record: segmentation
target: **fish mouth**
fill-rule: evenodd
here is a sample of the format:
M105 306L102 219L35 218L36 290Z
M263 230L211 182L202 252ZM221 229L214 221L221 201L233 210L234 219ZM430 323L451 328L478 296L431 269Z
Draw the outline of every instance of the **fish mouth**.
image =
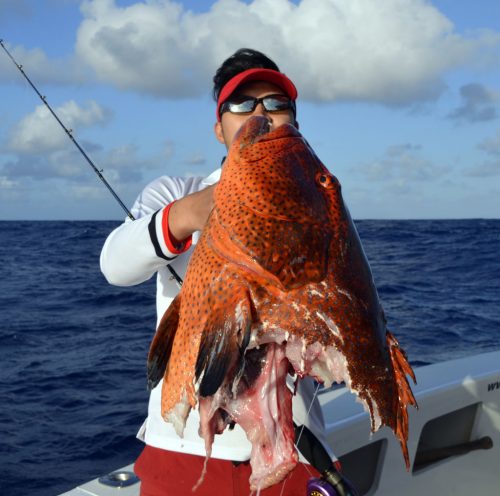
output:
M268 118L264 116L252 116L245 122L237 132L233 142L238 142L240 149L257 143L271 141L277 139L296 137L301 137L296 127L291 124L287 123L281 125L276 128L272 129L272 121Z
M255 143L261 137L269 133L271 129L271 123L269 119L264 116L253 116L246 120L237 132L233 140L233 144L237 142L240 149L245 148Z
M260 135L256 140L256 142L264 142L271 141L279 139L302 138L297 129L294 125L289 123L285 123L273 129L272 124L269 120L268 131Z

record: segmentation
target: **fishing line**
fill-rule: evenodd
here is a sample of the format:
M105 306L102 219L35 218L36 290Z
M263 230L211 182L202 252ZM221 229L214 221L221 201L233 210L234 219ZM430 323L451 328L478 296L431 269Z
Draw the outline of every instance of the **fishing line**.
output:
M308 418L314 402L317 395L320 387L320 383L318 381L312 398L308 409L306 414L306 418ZM298 449L298 445L303 433L306 424L302 424L302 426L295 442L295 446L297 450ZM282 488L279 496L283 496L285 485L287 481L287 479L286 478L283 482ZM311 477L312 473L308 469L306 464L303 464Z
M307 412L306 414L306 418L308 418L314 402L320 387L320 383L318 382L317 384L312 398ZM300 431L294 446L298 447L299 442L304 430L305 424L303 424Z
M33 89L72 142L83 156L106 187L127 215L130 220L136 220L135 218L110 185L102 174L102 169L99 170L74 137L72 130L67 128L49 104L47 100L46 96L42 95L23 69L23 66L17 62L5 46L2 39L0 39L0 44L8 56L24 77ZM173 268L167 265L168 270L172 273L172 278L176 280L177 284L181 287L183 282L181 278Z

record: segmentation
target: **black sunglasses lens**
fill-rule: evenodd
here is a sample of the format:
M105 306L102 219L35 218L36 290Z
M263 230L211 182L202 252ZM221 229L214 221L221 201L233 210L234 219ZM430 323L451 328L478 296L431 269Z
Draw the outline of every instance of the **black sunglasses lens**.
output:
M245 113L252 112L255 108L257 104L256 99L249 99L238 102L229 102L228 106L228 110L233 113Z
M291 108L291 101L288 97L284 96L270 96L268 97L264 97L262 100L265 109L270 112L277 111L282 111Z
M235 101L227 101L222 104L220 111L221 114L227 111L238 114L241 113L249 113L254 111L258 103L262 103L267 112L275 112L287 110L292 108L292 102L286 95L272 95L261 98L257 98L247 97L243 99Z

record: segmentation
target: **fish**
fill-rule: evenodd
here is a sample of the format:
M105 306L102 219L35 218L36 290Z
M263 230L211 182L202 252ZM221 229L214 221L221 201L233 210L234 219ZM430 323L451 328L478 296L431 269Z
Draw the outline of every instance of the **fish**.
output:
M214 207L195 247L180 291L161 319L151 345L148 357L148 382L151 389L163 379L161 408L164 421L172 423L180 437L191 409L198 408L200 415L199 435L203 438L208 460L215 436L236 423L242 427L252 445L250 486L252 490L260 490L281 482L298 463L292 416L292 391L287 385L287 377L292 376L296 381L308 375L328 388L334 383L345 383L369 413L372 432L385 425L392 429L400 443L405 463L409 469L408 438L408 406L418 407L407 376L417 381L406 354L390 331L358 233L343 199L339 181L320 160L298 129L288 123L271 131L267 118L254 115L244 123L233 141L214 192Z

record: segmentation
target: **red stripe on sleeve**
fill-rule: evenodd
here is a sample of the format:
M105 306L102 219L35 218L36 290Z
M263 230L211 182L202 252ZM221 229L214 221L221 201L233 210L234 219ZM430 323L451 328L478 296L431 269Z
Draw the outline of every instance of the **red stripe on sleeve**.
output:
M177 240L172 234L169 227L168 221L168 217L170 209L175 202L175 201L169 204L163 209L162 220L162 228L164 240L167 247L169 251L173 254L178 255L188 250L192 243L192 235L181 241Z

